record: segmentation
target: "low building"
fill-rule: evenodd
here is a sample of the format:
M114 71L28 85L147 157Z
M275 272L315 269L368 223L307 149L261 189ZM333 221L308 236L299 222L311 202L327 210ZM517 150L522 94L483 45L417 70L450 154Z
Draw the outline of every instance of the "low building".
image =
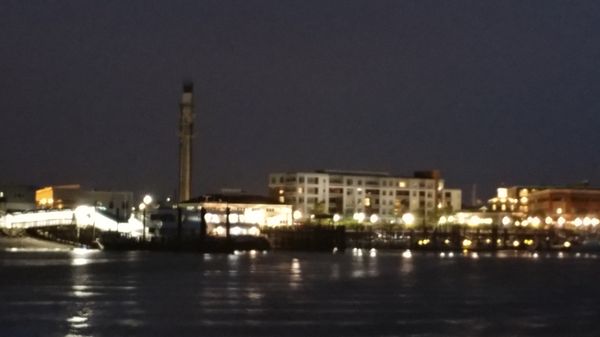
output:
M281 226L288 226L293 224L292 213L292 206L287 204L281 204L268 197L243 194L211 194L193 198L179 204L182 211L182 230L184 235L195 235L200 233L200 218L202 209L206 210L205 219L207 223L207 233L220 236L225 235L225 228L227 220L227 212L229 208L229 221L232 235L258 235L263 228L269 228ZM175 210L159 209L150 217L164 235L174 235L177 230L177 219Z
M524 226L545 227L555 225L559 227L577 227L589 225L594 227L598 225L600 214L600 189L584 185L570 186L531 186L515 186L504 188L498 188L498 195L488 201L490 210L496 212L510 212L516 226Z
M37 208L44 209L52 209L75 208L81 205L87 205L105 208L117 216L125 218L130 212L134 204L132 192L124 191L109 191L87 190L82 189L80 185L63 185L59 186L51 186L38 189L35 193L35 201Z
M35 209L35 193L36 189L34 186L26 185L0 185L0 212L21 211Z
M600 217L600 189L594 188L548 188L529 193L529 215L532 217L537 217L550 224L554 223L559 224L572 225L576 227L585 226L598 226L598 217Z
M292 205L298 220L310 218L312 215L325 214L353 217L357 219L372 219L392 222L397 221L406 213L411 213L420 218L429 218L437 214L455 211L461 209L461 191L457 189L446 189L439 171L425 171L417 172L411 177L393 175L383 172L343 171L320 170L312 172L271 173L269 177L269 187L271 196L280 202Z

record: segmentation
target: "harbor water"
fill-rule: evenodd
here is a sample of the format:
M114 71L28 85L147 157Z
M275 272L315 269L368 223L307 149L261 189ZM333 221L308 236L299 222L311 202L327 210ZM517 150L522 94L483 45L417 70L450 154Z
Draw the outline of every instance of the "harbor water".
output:
M350 250L344 253L246 252L232 255L152 252L52 251L37 252L15 250L0 252L0 336L600 336L600 257L592 253L530 253L502 252L492 255L469 253L409 253L400 251Z

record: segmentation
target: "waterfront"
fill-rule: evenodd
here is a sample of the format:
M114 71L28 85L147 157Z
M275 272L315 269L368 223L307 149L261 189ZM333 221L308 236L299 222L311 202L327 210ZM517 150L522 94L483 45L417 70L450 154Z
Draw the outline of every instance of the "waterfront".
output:
M250 252L233 255L187 254L148 252L111 252L76 250L72 252L17 252L0 252L0 292L3 302L0 312L1 335L12 336L308 336L597 336L600 328L598 303L600 292L597 282L600 272L600 258L594 254L540 253L536 258L531 252L469 255L412 254L411 258L403 257L402 251L348 251L343 254L277 252Z

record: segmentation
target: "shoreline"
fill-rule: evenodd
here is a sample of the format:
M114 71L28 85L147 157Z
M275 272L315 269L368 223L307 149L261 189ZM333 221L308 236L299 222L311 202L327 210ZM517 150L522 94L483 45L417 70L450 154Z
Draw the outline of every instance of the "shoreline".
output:
M70 245L54 242L33 238L29 236L10 237L6 236L0 236L0 251L23 250L45 250L68 251L73 250L74 247Z

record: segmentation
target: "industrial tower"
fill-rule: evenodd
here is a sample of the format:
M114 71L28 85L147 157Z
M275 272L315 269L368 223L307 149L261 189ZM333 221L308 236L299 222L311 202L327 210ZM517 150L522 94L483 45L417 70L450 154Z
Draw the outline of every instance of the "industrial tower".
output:
M191 191L192 150L193 126L194 115L193 108L193 82L185 82L183 86L183 92L181 97L180 106L179 147L179 201L182 202L190 199Z

